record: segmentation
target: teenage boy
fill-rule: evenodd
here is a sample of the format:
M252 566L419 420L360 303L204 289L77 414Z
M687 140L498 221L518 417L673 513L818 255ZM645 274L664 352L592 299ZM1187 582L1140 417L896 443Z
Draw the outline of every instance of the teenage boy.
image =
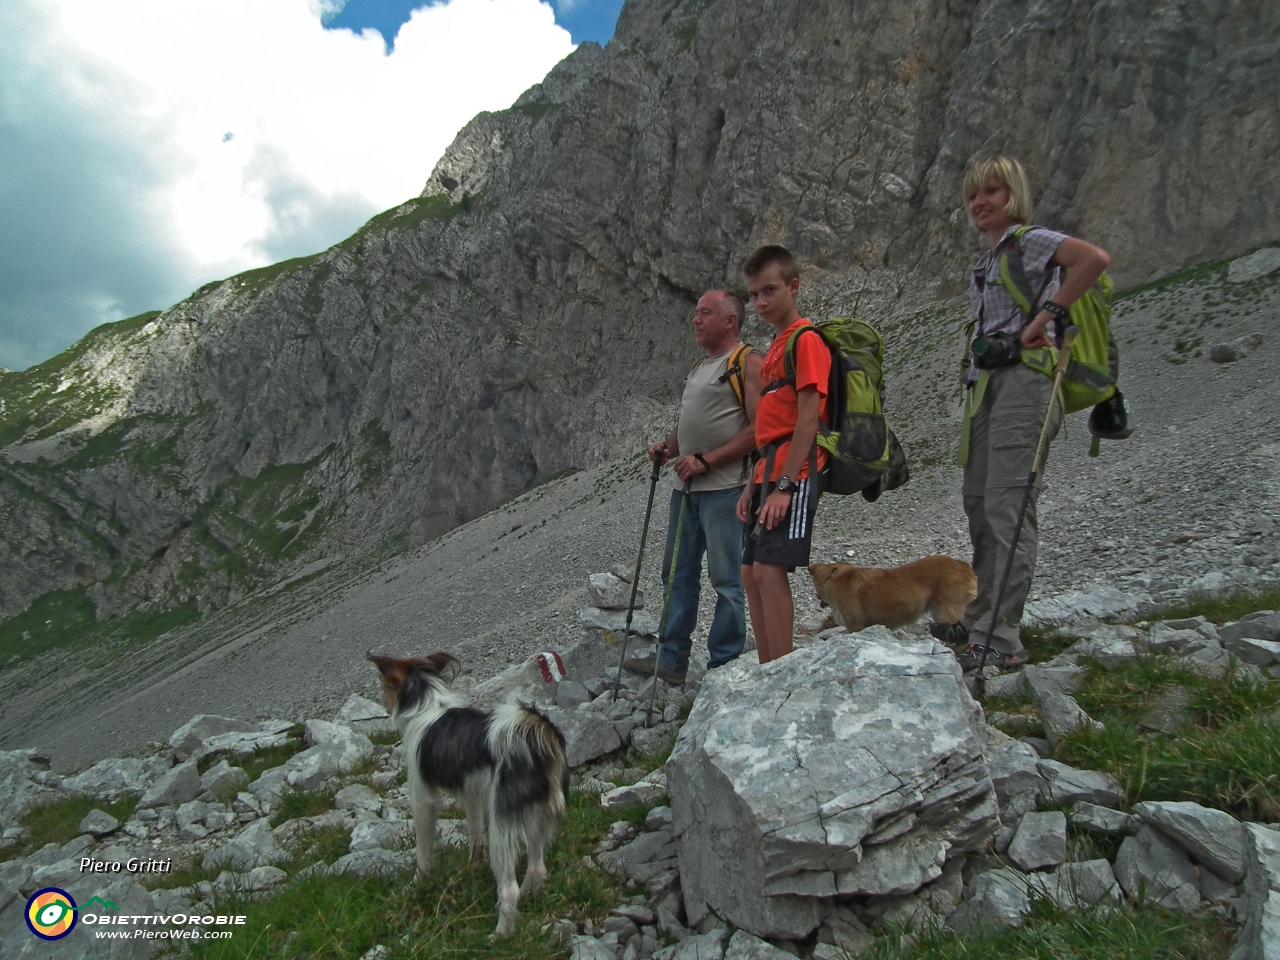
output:
M831 359L829 350L817 332L795 337L795 374L789 378L783 358L793 333L812 323L799 316L796 305L800 280L795 257L782 246L759 247L744 263L743 271L752 305L759 316L774 328L775 335L761 366L762 391L755 422L755 439L762 456L737 505L737 517L745 523L742 571L760 663L767 663L792 651L794 610L788 572L809 564L812 524L827 454L814 445L820 421L825 418Z

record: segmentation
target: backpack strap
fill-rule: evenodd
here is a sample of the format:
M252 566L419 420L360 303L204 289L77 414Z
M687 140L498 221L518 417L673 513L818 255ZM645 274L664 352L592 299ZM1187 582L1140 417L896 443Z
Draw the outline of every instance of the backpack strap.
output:
M1057 268L1045 270L1045 279L1038 293L1034 292L1026 272L1021 250L1021 240L1025 235L1037 227L1025 225L1015 230L1008 240L1000 258L1000 285L1005 288L1022 312L1030 319L1035 315L1037 305L1041 302L1046 290L1057 274Z
M796 381L796 343L800 335L810 330L817 333L823 344L824 348L830 349L821 333L811 321L791 333L784 349L783 359L785 376L773 381L763 387L762 394L772 392L785 385L795 386Z
M742 343L733 350L726 365L725 373L718 379L720 383L729 382L739 406L745 408L745 363L747 356L757 352L752 344Z
M726 364L726 371L717 379L720 384L728 382L734 394L739 406L745 408L745 358L752 353L758 353L752 344L741 343L731 352ZM707 359L703 357L697 361L691 371L696 369Z

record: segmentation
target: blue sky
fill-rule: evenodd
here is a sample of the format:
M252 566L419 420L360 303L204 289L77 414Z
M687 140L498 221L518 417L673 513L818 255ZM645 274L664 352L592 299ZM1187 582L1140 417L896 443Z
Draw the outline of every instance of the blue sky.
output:
M465 123L479 111L503 109L583 40L608 41L622 0L382 0L131 0L123 5L95 0L2 0L0 9L0 368L20 370L54 356L97 325L172 305L209 280L326 248L351 234L369 217L418 194L437 159Z
M345 28L358 31L367 28L378 29L388 46L392 45L400 26L408 20L412 11L424 5L421 0L348 0L341 10L324 18L325 25L331 28ZM604 45L612 35L623 0L552 0L556 22L569 31L575 44L588 40Z

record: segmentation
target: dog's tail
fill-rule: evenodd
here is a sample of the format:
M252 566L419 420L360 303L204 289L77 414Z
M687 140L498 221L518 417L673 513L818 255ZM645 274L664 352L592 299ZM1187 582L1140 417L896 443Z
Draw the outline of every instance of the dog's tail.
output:
M548 810L557 821L565 815L570 781L563 734L547 716L531 705L508 705L494 709L489 730L489 746L498 767L500 779L506 775L528 782L528 777L539 781L536 787L531 783L530 799L537 795L545 799Z

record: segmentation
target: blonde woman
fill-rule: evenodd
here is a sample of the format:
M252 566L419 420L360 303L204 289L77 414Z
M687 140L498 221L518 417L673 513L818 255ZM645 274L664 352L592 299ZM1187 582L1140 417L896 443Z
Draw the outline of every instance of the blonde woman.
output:
M966 389L966 413L959 460L964 467L962 495L969 528L979 592L958 623L931 625L932 635L964 650L958 657L965 671L986 663L1006 668L1025 664L1027 655L1020 638L1021 615L1034 573L1038 542L1035 505L1039 482L1030 499L999 611L992 610L1005 566L1052 385L1051 379L1029 364L1062 338L1070 306L1096 282L1110 262L1108 253L1093 244L1038 226L1019 234L1019 228L1032 222L1032 201L1026 174L1016 158L997 156L977 161L966 174L962 194L972 225L990 240L990 247L973 268L969 293L974 330L968 367L963 376ZM1002 281L1001 257L1014 244L1018 244L1031 290L1038 291L1029 314L1021 309ZM1057 433L1061 414L1056 407L1050 435Z

